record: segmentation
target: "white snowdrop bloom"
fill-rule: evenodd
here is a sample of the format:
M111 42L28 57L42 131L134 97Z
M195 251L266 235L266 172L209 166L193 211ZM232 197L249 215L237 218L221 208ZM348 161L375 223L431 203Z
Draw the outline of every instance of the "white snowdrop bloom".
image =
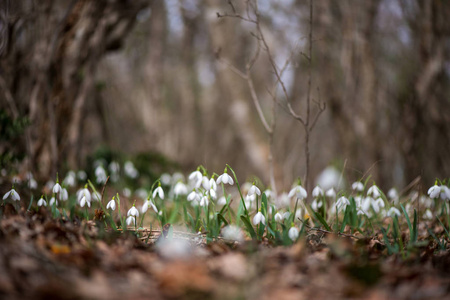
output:
M213 199L217 199L217 195L215 190L214 189L210 189L208 192L208 193L211 197Z
M15 201L19 201L20 200L20 196L19 195L15 190L13 187L11 190L4 194L3 199L4 200L5 200L9 197L11 197L11 199Z
M37 182L33 177L31 173L30 173L28 182L28 186L29 188L34 190L35 189L38 187L38 183Z
M201 186L203 177L202 173L200 171L196 170L189 175L188 179L193 183L195 188L199 188Z
M106 209L110 209L114 211L116 207L116 203L114 197L107 203Z
M93 192L92 195L92 200L100 202L101 200L101 195L97 192Z
M316 198L320 196L323 196L324 193L322 189L318 186L317 186L313 189L312 194L312 195L315 199Z
M168 186L170 185L172 181L172 177L171 175L167 173L163 173L160 177L160 180L163 185Z
M174 188L174 194L178 196L179 195L186 195L188 193L187 186L182 182L177 182Z
M53 187L52 191L56 194L60 192L61 188L60 184L57 182Z
M374 200L372 197L369 196L364 198L361 204L361 209L366 212L368 212L368 211L372 205L372 204Z
M423 214L423 218L428 220L432 220L433 219L433 215L430 209L426 209L425 213Z
M387 194L388 198L392 201L394 201L398 200L398 195L397 191L394 187L390 189Z
M68 192L66 188L62 188L59 195L59 199L62 201L67 201L68 199Z
M227 204L226 199L226 197L224 196L222 196L218 199L217 204L220 205L225 205Z
M217 185L218 184L222 183L232 185L234 184L234 182L231 176L226 173L224 173L218 177L216 181Z
M130 215L130 216L127 217L126 222L128 226L132 225L135 226L136 224L136 222L135 217Z
M216 182L212 177L209 181L211 191L212 190L217 191L217 184Z
M295 194L296 198L297 198L301 200L305 199L307 196L307 192L302 186L298 185L291 189L291 190L288 195L290 198L294 196Z
M286 220L289 219L290 215L290 212L286 211L288 212L286 212L283 214L283 218Z
M323 189L327 190L333 187L339 190L343 188L344 184L345 184L343 179L341 177L341 173L335 168L331 166L325 168L319 175L316 180L316 184L321 186Z
M249 190L248 193L248 195L253 195L258 194L256 195L261 195L261 191L260 190L257 186L253 185L252 185Z
M363 198L361 196L358 196L354 197L355 202L356 206L356 207L360 207L362 203Z
M296 241L299 235L299 232L297 228L295 227L291 227L289 230L288 234L289 238L293 241Z
M49 201L49 206L53 206L54 203L56 207L58 205L58 201L54 198L56 197L52 197Z
M66 186L68 186L72 187L76 185L76 175L74 171L69 171L66 176L63 182Z
M156 198L156 195L158 195L160 199L164 200L164 192L161 186L158 186L153 192L152 197L155 198Z
M199 205L203 207L206 206L210 205L209 204L209 200L207 196L205 194L200 200Z
M385 204L382 198L379 198L375 200L372 200L372 207L376 214L377 212L377 215L380 211L380 209L385 207Z
M95 170L96 182L99 184L103 184L105 183L107 179L107 175L105 170L102 166L98 166Z
M278 212L277 212L274 217L275 221L277 222L281 222L283 220L283 216Z
M87 175L85 171L84 170L80 170L77 172L77 176L80 181L85 181L87 179Z
M88 201L88 199L86 195L83 195L79 202L80 207L84 207L87 203L87 205L89 208L91 204L90 205L90 201Z
M265 225L265 219L264 215L260 212L259 212L254 216L253 220L253 224L256 225L261 223Z
M138 171L135 167L132 161L126 161L124 165L124 169L125 175L131 178L136 178L139 176L139 172Z
M335 188L331 188L327 190L325 194L326 196L326 197L334 199L336 198L336 193L334 189Z
M367 194L367 195L371 195L373 198L377 198L381 195L379 191L379 189L375 184L373 185L368 189Z
M275 197L275 195L273 191L269 189L266 189L263 193L266 195L267 199L274 199Z
M120 169L120 164L118 162L114 161L112 161L109 165L108 167L111 173L119 173Z
M245 202L252 202L256 200L256 195L254 194L250 195L247 195L245 200L247 201Z
M349 199L344 196L343 196L339 198L336 203L336 207L338 210L339 211L346 208L346 207L351 204L350 203Z
M358 181L357 181L352 184L352 188L354 191L361 192L364 190L364 186L362 182Z
M139 217L139 212L134 205L128 210L127 215L128 216L132 216Z
M141 209L141 212L144 213L148 210L149 207L153 207L152 208L157 214L158 212L158 210L154 203L149 199L146 201L145 201Z
M363 210L359 208L358 207L357 214L358 215L367 215L367 213Z
M43 197L42 197L38 200L37 205L40 206L47 206L47 203Z
M230 240L241 242L244 240L244 236L242 230L238 226L232 225L226 225L222 230L222 235L225 239Z
M394 215L401 216L401 213L397 208L393 207L392 207L388 210L387 215L390 217L394 217Z
M447 186L443 185L441 187L441 191L440 196L442 200L450 200L450 190Z
M148 194L147 190L144 189L144 188L140 188L135 191L135 195L139 198L143 199L147 199L149 194Z
M90 203L91 201L91 195L88 189L86 188L82 188L84 189L80 189L77 193L77 199L79 203L83 197L87 198L84 200Z
M441 192L441 188L437 185L435 183L435 185L429 188L428 192L427 192L430 197L431 198L433 199L438 197L439 196Z
M198 201L200 200L200 196L195 190L193 191L187 196L187 200L190 201L194 201L194 200Z
M303 215L302 210L301 208L297 208L296 212L295 213L295 219L303 219Z
M323 206L323 205L322 201L317 199L316 197L312 202L311 204L311 208L315 211L319 211L317 210Z
M210 181L208 177L204 176L202 178L202 187L206 190L208 191L211 187L210 185Z
M127 188L124 188L122 192L125 197L129 198L131 195L132 194L130 189L126 187Z

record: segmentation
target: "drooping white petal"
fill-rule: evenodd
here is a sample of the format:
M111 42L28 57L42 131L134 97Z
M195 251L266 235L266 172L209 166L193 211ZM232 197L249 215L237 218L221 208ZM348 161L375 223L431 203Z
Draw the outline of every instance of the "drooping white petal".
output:
M253 224L256 225L261 223L265 225L265 219L264 215L260 212L259 212L254 216L253 220Z
M61 187L59 183L56 183L53 187L53 193L59 193L61 189Z
M296 241L299 235L299 232L297 228L295 227L291 227L288 233L289 238L293 241Z
M316 198L316 197L323 196L324 193L322 189L318 186L316 186L313 190L312 192L312 196Z
M277 212L274 217L275 221L277 222L281 222L283 218L281 214L278 212Z
M108 203L106 207L108 209L110 209L114 211L116 207L116 204L114 199L111 199Z
M364 186L362 182L358 181L354 182L352 185L352 189L356 191L361 192L364 190Z

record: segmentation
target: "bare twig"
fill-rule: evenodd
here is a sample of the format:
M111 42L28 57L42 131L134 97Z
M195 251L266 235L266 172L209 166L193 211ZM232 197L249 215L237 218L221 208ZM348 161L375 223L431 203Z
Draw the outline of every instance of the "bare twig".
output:
M312 230L320 232L327 234L333 234L345 237L357 239L361 239L359 237L349 234L347 234L339 232L334 232L318 228L309 226L309 225L304 222L302 221L304 220L298 219L310 230Z

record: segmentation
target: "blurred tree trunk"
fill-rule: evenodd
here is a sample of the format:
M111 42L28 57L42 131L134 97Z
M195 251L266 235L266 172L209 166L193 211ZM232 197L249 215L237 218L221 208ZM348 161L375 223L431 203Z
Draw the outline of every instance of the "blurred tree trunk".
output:
M412 48L416 50L417 62L416 72L409 75L411 85L408 92L402 93L398 102L398 109L402 122L399 137L401 141L402 151L405 158L405 173L409 180L419 174L431 185L436 177L447 177L450 172L450 133L449 126L450 122L449 71L445 69L445 64L450 58L450 23L448 19L450 15L450 2L442 0L434 1L417 1L404 10L404 14L407 20L412 33ZM404 5L403 1L399 2Z
M8 6L8 39L2 43L0 66L0 81L4 83L2 94L9 93L17 106L18 113L29 117L31 124L27 132L28 155L34 169L41 175L47 176L55 174L61 163L61 158L67 159L70 168L78 168L80 160L79 154L82 141L83 123L86 115L85 106L95 87L94 77L98 63L105 52L119 48L126 34L135 22L136 14L149 3L145 0L127 0L97 1L87 0L55 1L47 0L37 1L11 1Z

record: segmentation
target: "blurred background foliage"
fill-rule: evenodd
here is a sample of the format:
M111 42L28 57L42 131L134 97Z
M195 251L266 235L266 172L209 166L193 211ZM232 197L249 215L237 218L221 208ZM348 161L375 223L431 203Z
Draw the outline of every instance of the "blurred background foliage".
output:
M0 6L0 91L2 168L23 173L30 170L39 178L45 180L66 169L92 168L92 158L102 153L105 160L122 155L133 157L139 171L156 178L158 172L177 169L189 172L201 164L218 174L228 162L242 180L254 174L268 184L268 139L253 106L247 84L216 59L217 52L242 71L256 46L252 26L233 18L217 18L217 13L231 12L226 0L130 0L14 1L2 0ZM311 173L313 178L329 165L334 165L352 180L370 174L380 187L404 186L419 175L429 185L437 178L450 175L450 2L445 0L426 1L414 0L336 1L314 0L312 73L313 97L327 103L327 108L319 120L311 138ZM296 111L304 111L307 82L307 63L301 53L306 51L309 16L308 1L259 1L263 29L280 66L293 52L292 61L284 77ZM286 190L297 177L304 175L303 130L283 109L278 108L274 142L275 177L278 185ZM263 112L269 116L272 102L267 90L275 80L265 56L260 57L252 73L256 91L262 100ZM244 1L233 1L237 10L245 9ZM7 153L13 153L18 158L6 161ZM11 130L21 135L7 134Z

